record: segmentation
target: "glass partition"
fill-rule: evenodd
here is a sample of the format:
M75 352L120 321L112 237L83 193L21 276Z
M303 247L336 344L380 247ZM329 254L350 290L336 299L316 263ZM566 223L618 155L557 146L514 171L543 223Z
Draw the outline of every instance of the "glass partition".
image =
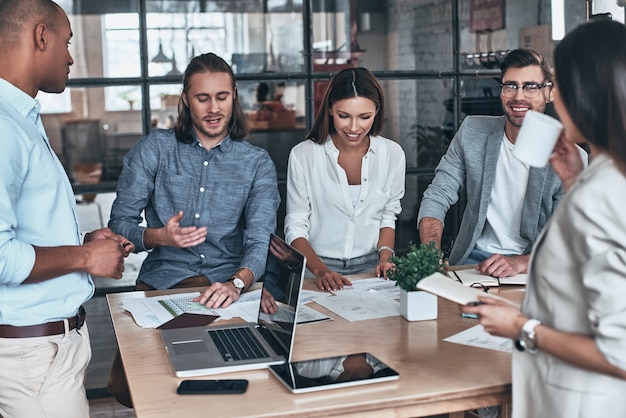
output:
M66 123L83 120L98 120L102 137L142 136L154 127L168 127L175 121L182 73L191 57L204 52L215 52L231 64L235 72L243 105L254 132L296 129L299 137L311 123L329 79L338 71L347 67L364 66L372 70L385 85L388 107L388 129L391 137L406 146L411 169L433 169L442 150L439 142L419 139L423 145L408 147L406 138L452 137L466 114L496 114L500 113L497 86L500 62L509 50L519 47L533 48L550 60L555 43L552 22L563 22L564 33L586 20L588 15L610 12L616 19L623 18L623 8L607 0L587 2L572 0L531 0L523 2L507 0L301 0L130 0L107 2L80 0L60 0L59 4L68 12L75 35L70 47L75 60L66 91L59 95L38 95L43 107L44 123L49 130L54 147L65 162L61 133ZM103 178L114 186L119 154L103 173ZM111 161L111 149L104 147L101 160ZM116 153L123 153L126 146L115 146Z

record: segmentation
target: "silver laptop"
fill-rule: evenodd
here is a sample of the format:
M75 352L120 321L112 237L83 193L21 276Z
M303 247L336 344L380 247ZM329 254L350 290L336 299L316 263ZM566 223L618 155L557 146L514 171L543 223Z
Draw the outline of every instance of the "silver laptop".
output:
M266 270L263 281L262 299L267 291L275 298L279 310L272 314L263 314L260 302L257 323L172 329L161 330L162 337L176 377L188 377L265 368L272 364L279 364L291 360L297 320L298 306L305 271L306 261L305 257L273 233L270 240Z

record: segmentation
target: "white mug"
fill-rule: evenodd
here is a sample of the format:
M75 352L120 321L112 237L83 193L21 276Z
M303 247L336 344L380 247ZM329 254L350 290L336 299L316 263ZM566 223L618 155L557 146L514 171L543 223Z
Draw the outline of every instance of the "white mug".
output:
M526 114L515 143L513 152L516 157L523 162L535 167L544 167L547 165L556 143L561 133L563 126L559 121L549 116L539 112L530 110Z

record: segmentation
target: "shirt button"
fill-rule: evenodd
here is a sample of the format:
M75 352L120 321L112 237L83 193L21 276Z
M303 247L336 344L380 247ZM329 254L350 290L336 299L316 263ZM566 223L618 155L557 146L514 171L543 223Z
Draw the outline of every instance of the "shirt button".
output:
M200 217L200 214L197 213L193 216L197 219Z
M205 257L205 255L204 254L200 254L200 258L204 259Z
M205 190L205 188L204 187L200 187L200 192L204 192Z
M365 182L367 182L367 179L365 178L362 180Z
M208 166L208 161L204 161L203 164L204 166Z

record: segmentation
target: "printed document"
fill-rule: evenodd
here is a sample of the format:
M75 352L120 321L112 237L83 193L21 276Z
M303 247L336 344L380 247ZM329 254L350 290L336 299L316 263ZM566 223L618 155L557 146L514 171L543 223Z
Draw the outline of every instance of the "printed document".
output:
M485 331L482 325L477 325L444 339L444 341L471 346L505 352L511 352L513 345L512 340L505 338L491 335Z

